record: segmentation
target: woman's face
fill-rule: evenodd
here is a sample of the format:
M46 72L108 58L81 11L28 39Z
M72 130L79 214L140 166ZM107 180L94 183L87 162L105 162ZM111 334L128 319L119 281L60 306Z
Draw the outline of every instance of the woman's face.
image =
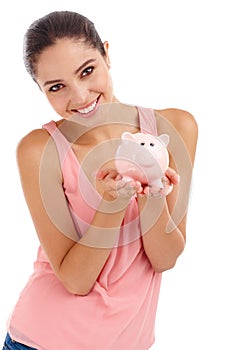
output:
M46 95L50 104L57 113L62 117L66 119L77 114L83 117L91 117L96 111L100 104L114 102L112 82L109 72L108 43L105 44L106 57L103 57L97 49L95 49L80 41L75 41L71 39L60 39L56 44L46 49L42 53L39 57L37 65L37 82L42 90Z

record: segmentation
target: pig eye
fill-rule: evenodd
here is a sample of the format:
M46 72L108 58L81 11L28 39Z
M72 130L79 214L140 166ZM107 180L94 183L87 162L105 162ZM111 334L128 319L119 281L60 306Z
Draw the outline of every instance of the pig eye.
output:
M150 146L153 147L154 147L154 143L150 143Z
M145 142L141 142L140 145L143 146L145 145Z

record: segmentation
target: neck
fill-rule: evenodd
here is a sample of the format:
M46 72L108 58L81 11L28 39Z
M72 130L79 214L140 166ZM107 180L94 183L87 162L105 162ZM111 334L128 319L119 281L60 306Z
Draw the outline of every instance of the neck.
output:
M120 137L121 133L126 130L131 130L131 132L136 132L139 126L138 114L137 110L134 106L118 103L113 103L109 104L105 104L101 105L96 113L93 117L87 119L80 117L73 116L74 118L67 120L62 120L59 125L61 131L64 135L71 143L90 144L96 144L107 139L111 139Z

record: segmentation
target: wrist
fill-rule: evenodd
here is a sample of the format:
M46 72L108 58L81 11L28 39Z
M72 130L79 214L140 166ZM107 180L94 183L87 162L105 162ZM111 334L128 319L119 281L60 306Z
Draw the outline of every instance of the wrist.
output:
M108 215L112 215L120 213L124 214L125 211L127 207L130 202L131 198L128 198L119 196L115 198L107 195L105 196L103 196L99 206L98 208L98 212Z

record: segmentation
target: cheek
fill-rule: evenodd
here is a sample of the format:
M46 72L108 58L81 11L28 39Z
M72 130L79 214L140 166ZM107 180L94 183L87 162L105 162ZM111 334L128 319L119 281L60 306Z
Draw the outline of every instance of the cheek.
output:
M96 88L97 86L99 90L103 91L103 92L107 90L112 89L112 80L108 70L107 69L103 69L98 75L96 78Z
M49 103L55 111L59 114L64 111L65 107L65 100L63 96L63 98L61 97L56 96L52 97L50 96L46 96Z

